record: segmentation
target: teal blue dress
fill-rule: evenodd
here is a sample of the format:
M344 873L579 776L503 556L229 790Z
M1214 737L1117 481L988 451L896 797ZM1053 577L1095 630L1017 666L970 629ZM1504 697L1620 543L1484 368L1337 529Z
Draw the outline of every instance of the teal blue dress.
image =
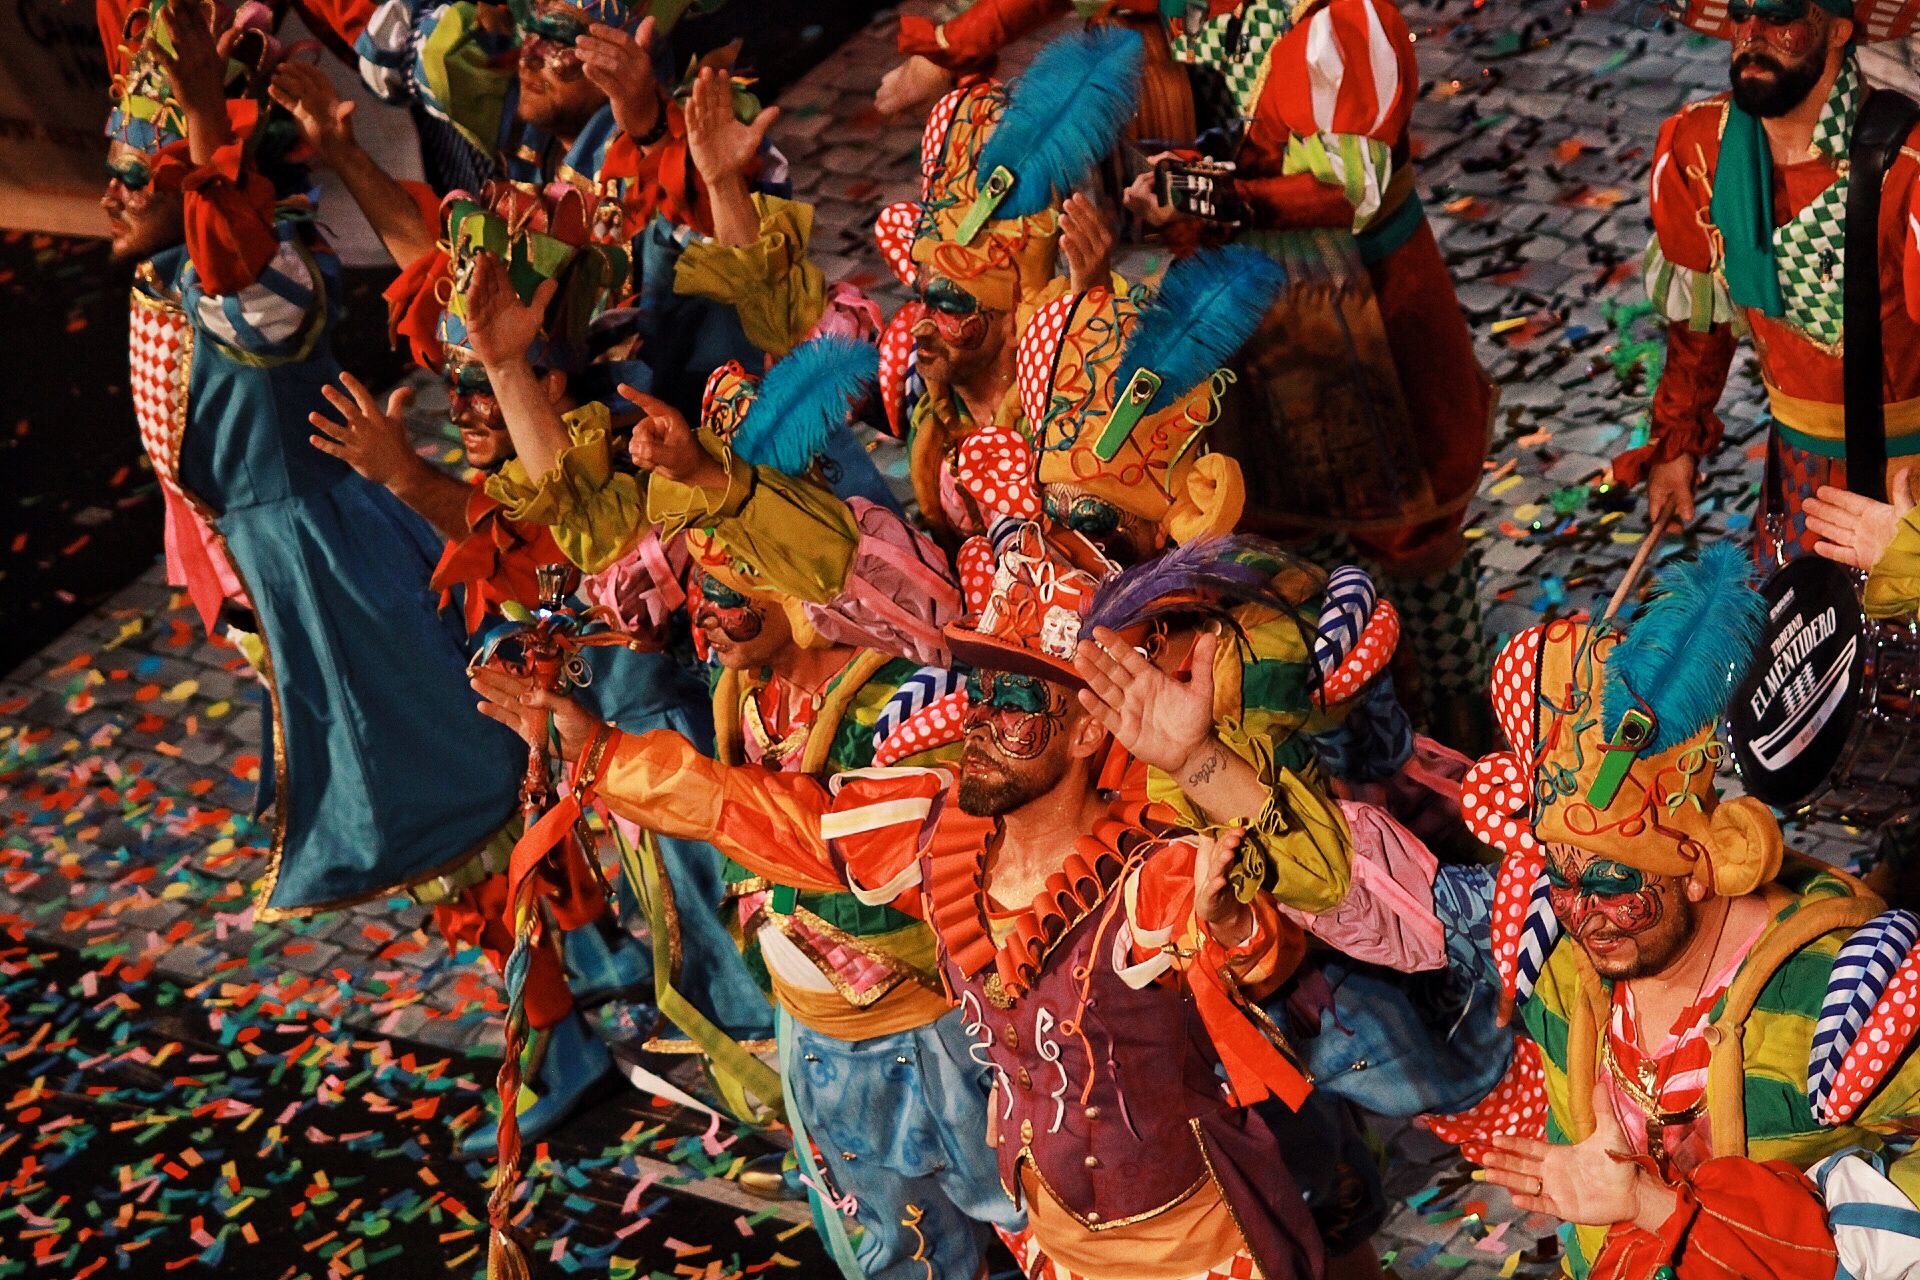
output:
M182 336L160 370L179 402L169 461L190 503L211 520L251 604L267 654L262 671L272 703L262 773L262 805L273 803L271 859L260 893L262 915L303 914L373 898L452 870L514 816L526 750L514 734L479 713L465 673L466 651L460 620L441 611L428 584L441 544L429 525L385 490L310 445L309 412L332 412L319 392L340 374L328 340L340 296L338 264L301 222L280 221L278 252L252 285L224 296L207 292L184 247L163 251L144 264L135 282L135 323L174 321ZM133 376L155 387L155 366L136 327Z

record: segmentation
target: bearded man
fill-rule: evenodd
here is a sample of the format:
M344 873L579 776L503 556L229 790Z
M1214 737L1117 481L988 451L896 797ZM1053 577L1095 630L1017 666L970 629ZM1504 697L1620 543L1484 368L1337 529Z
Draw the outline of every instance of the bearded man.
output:
M1650 510L1692 520L1701 463L1719 449L1724 429L1715 412L1734 355L1737 324L1750 331L1770 400L1769 479L1762 497L1763 552L1779 560L1811 552L1820 536L1808 526L1803 504L1822 484L1845 485L1843 354L1848 337L1842 285L1849 233L1878 235L1882 339L1881 384L1889 478L1911 466L1920 441L1920 246L1909 223L1910 192L1920 171L1920 137L1910 131L1883 178L1877 228L1847 227L1848 188L1857 165L1854 128L1870 89L1858 69L1857 43L1895 38L1913 26L1917 8L1908 0L1737 0L1728 5L1691 0L1679 16L1694 29L1730 40L1731 92L1687 105L1663 125L1650 179L1654 234L1644 262L1649 295L1667 323L1667 360L1652 404L1650 439L1615 459L1616 476L1627 484L1648 483Z

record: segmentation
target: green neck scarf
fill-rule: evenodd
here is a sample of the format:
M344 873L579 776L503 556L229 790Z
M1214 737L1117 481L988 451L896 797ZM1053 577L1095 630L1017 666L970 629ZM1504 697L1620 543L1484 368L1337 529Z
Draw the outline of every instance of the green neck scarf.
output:
M1784 314L1784 302L1776 271L1772 193L1773 162L1762 120L1729 101L1728 116L1716 162L1710 206L1710 219L1722 234L1725 250L1723 269L1733 303L1775 318ZM1858 98L1859 74L1850 49L1815 128L1814 146L1837 159L1846 155ZM1846 0L1815 0L1830 11Z

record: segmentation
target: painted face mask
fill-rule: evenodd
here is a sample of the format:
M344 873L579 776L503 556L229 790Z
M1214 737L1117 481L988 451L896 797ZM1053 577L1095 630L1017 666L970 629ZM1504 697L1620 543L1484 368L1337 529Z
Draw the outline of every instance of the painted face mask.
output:
M985 340L987 320L976 299L951 281L935 278L921 290L921 299L926 308L923 317L913 328L914 337L933 335L955 350L972 350Z
M1549 859L1546 869L1550 905L1568 933L1580 938L1594 929L1609 927L1615 932L1633 937L1656 924L1662 915L1663 901L1640 870L1611 860L1597 859L1580 868L1575 879L1571 879ZM1604 918L1604 924L1595 921L1595 915Z
M975 671L968 675L969 706L964 725L968 732L985 725L996 746L1011 759L1030 760L1043 753L1060 727L1065 707L1054 686L1036 677L1012 673Z
M695 627L704 630L717 630L736 643L745 643L757 637L764 627L764 616L755 600L731 589L710 576L703 575L700 581L702 602L694 618Z

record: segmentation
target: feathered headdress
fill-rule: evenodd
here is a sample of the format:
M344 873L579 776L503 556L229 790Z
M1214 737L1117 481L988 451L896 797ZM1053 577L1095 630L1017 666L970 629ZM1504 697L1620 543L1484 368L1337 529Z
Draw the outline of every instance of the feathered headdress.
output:
M1730 542L1708 546L1696 560L1676 562L1655 577L1656 597L1643 608L1607 658L1602 693L1602 726L1609 741L1617 737L1627 712L1636 710L1650 717L1653 724L1640 752L1655 755L1717 723L1765 625L1765 600L1750 584L1751 564L1746 555Z
M1723 895L1746 893L1777 874L1782 851L1781 833L1770 809L1751 797L1720 801L1715 774L1726 753L1715 733L1736 675L1749 659L1764 616L1764 602L1747 582L1745 559L1734 546L1722 545L1664 571L1659 581L1665 592L1646 607L1627 632L1582 617L1550 621L1524 630L1503 649L1494 666L1492 691L1495 714L1513 749L1481 759L1463 781L1463 813L1475 835L1510 854L1537 862L1542 844L1561 843L1662 876L1693 876Z
M1173 264L1152 296L1142 302L1099 288L1057 299L1039 310L1023 331L1018 359L1021 406L1039 435L1039 483L1074 485L1132 514L1163 525L1177 542L1228 530L1237 522L1242 495L1238 472L1225 457L1201 454L1201 435L1219 412L1217 372L1253 334L1285 283L1285 270L1264 253L1239 246L1202 250Z
M1185 544L1106 579L1094 596L1085 619L1086 628L1104 627L1123 635L1157 619L1177 614L1222 620L1239 630L1230 613L1243 605L1256 604L1299 619L1298 600L1320 585L1320 573L1275 544L1251 535L1221 535ZM1282 585L1292 585L1297 593L1282 591Z
M704 423L728 440L744 461L797 475L805 472L825 450L833 433L847 429L848 421L870 393L878 373L878 354L873 345L847 337L824 336L800 345L768 371L754 389L720 403L727 393L710 386Z

